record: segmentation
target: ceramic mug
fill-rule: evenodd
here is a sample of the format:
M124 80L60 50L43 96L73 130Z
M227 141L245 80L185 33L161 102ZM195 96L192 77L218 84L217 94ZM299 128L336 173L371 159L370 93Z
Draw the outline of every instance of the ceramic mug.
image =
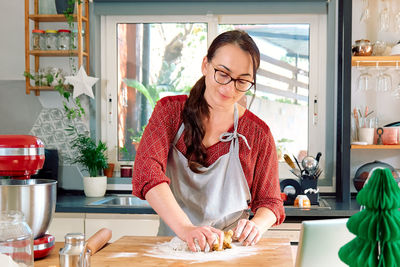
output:
M311 207L311 204L309 198L305 195L298 195L295 200L294 202L294 206L301 208L304 208Z
M369 145L373 144L374 142L374 140L375 128L359 128L358 131L358 137L360 142L365 142Z

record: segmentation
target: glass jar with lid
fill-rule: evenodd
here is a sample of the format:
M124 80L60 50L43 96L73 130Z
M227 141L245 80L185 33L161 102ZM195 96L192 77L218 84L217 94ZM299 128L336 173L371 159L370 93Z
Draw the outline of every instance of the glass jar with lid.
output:
M86 256L85 249L85 238L84 234L80 233L67 233L65 236L65 244L63 248L59 252L59 261L61 267L74 266L78 267L85 266L91 266L86 263L90 258Z
M57 31L55 30L46 30L46 50L57 50Z
M71 42L73 46L72 45L71 49L76 50L78 49L78 33L77 29L74 29L72 32L71 39L72 37L72 42ZM82 39L81 44L84 52L86 50L85 43L85 32L86 31L82 30Z
M58 50L68 50L70 49L71 39L71 31L67 29L61 29L59 30L58 31L58 46L57 44Z
M33 266L34 262L33 239L33 235L29 226L26 222L23 213L19 211L0 211L0 266L25 266L29 267Z
M36 29L32 30L32 40L31 38L32 46L32 50L44 50L45 48L45 31L39 29Z

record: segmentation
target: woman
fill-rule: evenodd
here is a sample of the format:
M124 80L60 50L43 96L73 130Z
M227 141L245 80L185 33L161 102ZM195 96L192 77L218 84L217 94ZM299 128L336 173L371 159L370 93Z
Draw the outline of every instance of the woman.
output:
M242 31L235 30L220 34L211 44L201 66L203 76L192 88L189 96L178 96L166 97L158 101L141 140L135 160L133 178L133 194L148 201L161 218L159 235L176 235L186 242L190 250L196 251L195 239L203 251L207 242L211 247L217 237L221 241L224 233L220 230L234 229L234 238L246 245L255 245L270 226L282 223L285 217L280 192L275 144L268 126L251 112L237 103L250 88L255 87L256 73L260 63L260 55L257 46L248 34ZM255 216L249 221L249 207Z

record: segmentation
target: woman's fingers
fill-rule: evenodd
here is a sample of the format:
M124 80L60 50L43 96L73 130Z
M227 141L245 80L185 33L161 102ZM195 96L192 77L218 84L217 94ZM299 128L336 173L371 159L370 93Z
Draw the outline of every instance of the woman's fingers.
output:
M258 228L254 222L244 219L243 219L239 221L237 226L235 230L235 234L234 235L236 239L244 245L252 245L256 244L259 240L261 236L260 232Z
M214 237L216 233L217 235L210 247L212 247L212 246L215 242L215 241L219 242L219 250L222 250L224 237L224 232L215 228L211 228L211 231L215 232L214 233ZM219 241L220 239L221 241L221 242Z
M209 247L211 248L213 244L216 240L218 235L220 239L222 233L222 241L223 239L223 232L219 230L212 227L206 226L202 226L204 227L196 227L189 232L186 239L187 244L189 249L194 252L198 251L198 247L201 251L205 251L207 243L208 243Z
M246 225L248 220L244 219L240 219L234 231L234 237L235 239L240 241L240 237L242 236L242 231L243 233L244 228Z

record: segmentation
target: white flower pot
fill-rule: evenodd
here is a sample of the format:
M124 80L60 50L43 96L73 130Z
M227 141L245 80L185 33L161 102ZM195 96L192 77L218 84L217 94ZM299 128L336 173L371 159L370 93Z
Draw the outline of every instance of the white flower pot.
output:
M105 176L101 176L99 177L85 177L83 178L84 192L87 197L100 197L104 196L106 191L107 185L107 177Z

